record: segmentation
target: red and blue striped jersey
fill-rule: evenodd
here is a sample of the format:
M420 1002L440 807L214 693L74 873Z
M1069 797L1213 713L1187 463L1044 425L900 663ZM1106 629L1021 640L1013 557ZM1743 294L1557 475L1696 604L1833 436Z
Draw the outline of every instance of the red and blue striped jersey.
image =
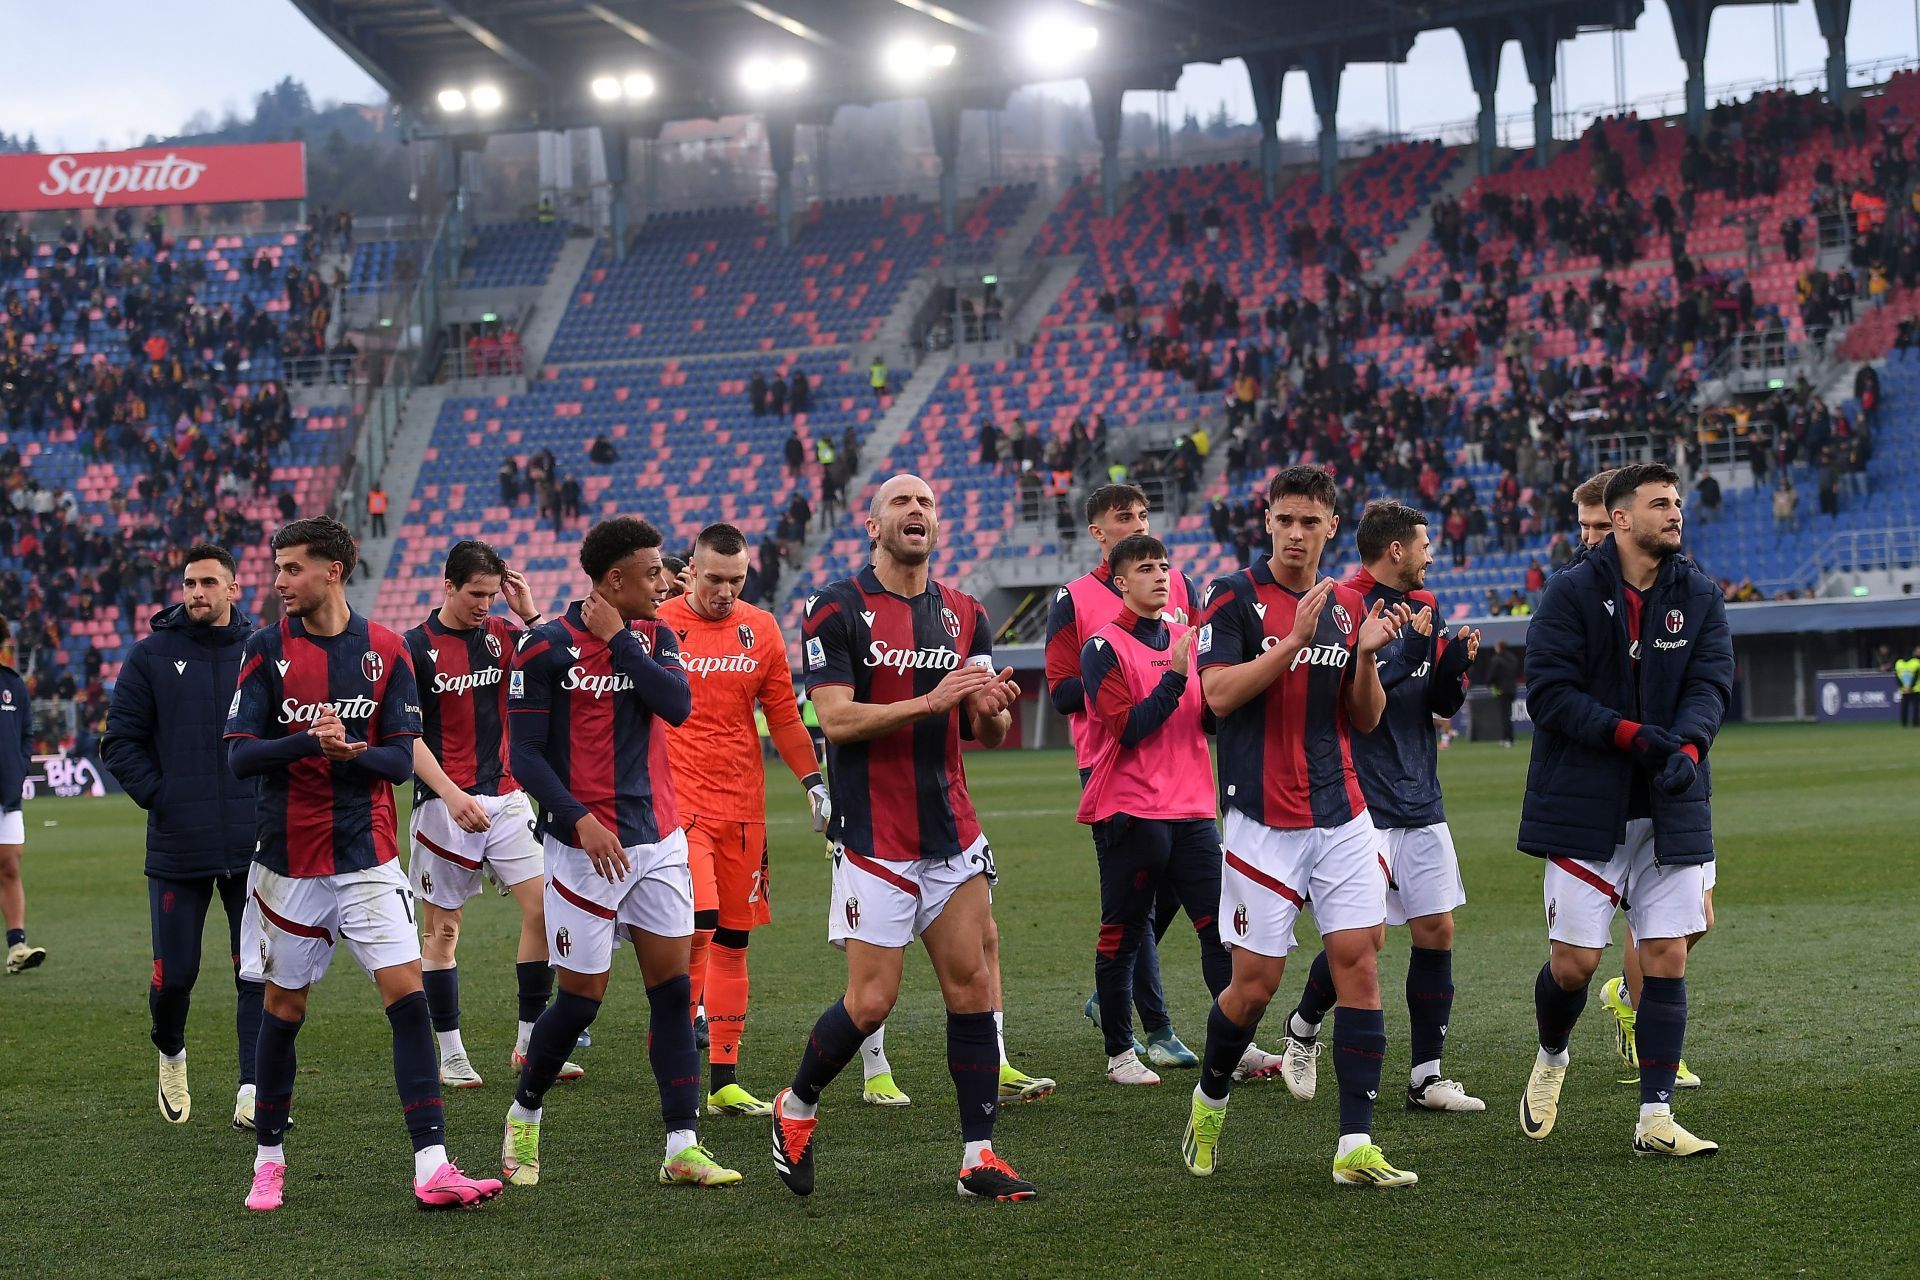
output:
M805 601L803 655L808 692L835 685L849 687L856 702L885 705L926 695L963 662L993 669L991 631L983 608L972 596L931 580L923 594L909 599L886 590L870 566L852 579L835 581ZM972 733L962 704L942 717L926 716L878 740L843 744L828 741L827 756L833 815L830 834L843 848L878 860L903 861L956 856L980 837L981 829L968 792L961 757L961 736Z
M458 629L446 627L436 610L420 625L405 632L421 696L424 742L453 782L468 794L490 796L511 794L520 788L511 773L507 717L507 670L522 633L499 617L488 617L481 627ZM414 803L420 805L434 794L416 777Z
M562 616L526 633L507 677L513 774L540 807L536 833L579 848L574 826L590 813L627 847L654 844L679 826L679 818L668 755L667 726L681 724L691 712L691 693L672 629L658 620L635 621L604 644L583 623L577 601Z
M334 636L311 636L297 617L258 631L248 638L224 737L279 740L309 731L324 706L331 706L350 739L376 748L420 735L422 727L416 680L406 645L399 634L353 612L344 631ZM261 775L256 781L256 863L288 877L312 878L368 869L397 857L396 812L391 783L351 762L335 763L316 753Z
M1265 691L1223 719L1218 730L1217 767L1221 804L1276 830L1340 826L1366 810L1365 801L1354 769L1346 694L1351 683L1355 638L1367 611L1359 594L1338 584L1322 609L1312 641ZM1251 661L1289 636L1300 596L1277 583L1266 560L1210 584L1202 601L1202 624L1194 655L1201 670Z

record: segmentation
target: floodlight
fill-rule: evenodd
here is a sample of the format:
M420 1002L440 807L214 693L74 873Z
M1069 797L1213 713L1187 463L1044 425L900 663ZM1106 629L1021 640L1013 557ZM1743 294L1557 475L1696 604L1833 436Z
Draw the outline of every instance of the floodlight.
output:
M952 44L938 44L929 46L914 37L904 37L887 44L881 55L882 67L890 78L903 83L910 83L922 79L932 70L951 66L958 53Z
M634 72L626 75L620 80L620 86L626 97L631 100L640 100L652 97L656 90L656 82L651 75L641 72Z
M788 54L777 58L760 55L749 57L741 66L739 74L740 83L749 93L760 94L776 90L789 90L798 88L806 82L810 71L807 64L800 56Z
M594 78L590 84L590 90L594 98L602 102L611 102L621 97L622 87L620 81L611 75L602 75Z
M1091 25L1055 14L1041 18L1028 27L1024 39L1025 52L1030 61L1043 68L1064 68L1098 46L1099 30Z
M753 94L763 92L773 85L774 73L772 61L764 57L754 56L742 63L739 73L741 86Z
M470 99L475 112L482 114L491 114L498 111L503 104L503 96L499 88L491 83L483 83L473 87L470 94Z
M467 108L468 102L466 94L458 88L448 87L438 92L437 103L442 111L449 114L459 114Z

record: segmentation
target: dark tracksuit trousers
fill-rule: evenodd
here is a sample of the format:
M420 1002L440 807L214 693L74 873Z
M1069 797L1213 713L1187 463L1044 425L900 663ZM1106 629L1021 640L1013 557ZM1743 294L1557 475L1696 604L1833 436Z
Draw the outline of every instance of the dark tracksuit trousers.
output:
M1154 934L1155 919L1170 923L1174 909L1184 909L1199 933L1203 975L1210 992L1216 996L1231 980L1231 960L1221 942L1216 920L1221 894L1222 860L1217 826L1211 819L1173 821L1138 819L1123 814L1092 824L1100 876L1102 921L1094 970L1108 1057L1126 1052L1132 1045L1130 997L1136 996L1133 971L1145 939Z

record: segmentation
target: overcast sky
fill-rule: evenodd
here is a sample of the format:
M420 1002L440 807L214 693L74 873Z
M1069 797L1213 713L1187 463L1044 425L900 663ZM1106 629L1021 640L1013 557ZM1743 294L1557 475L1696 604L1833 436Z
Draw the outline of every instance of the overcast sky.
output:
M149 0L96 0L66 5L9 3L6 34L16 52L0 82L0 131L34 134L46 148L83 149L126 145L148 133L174 133L196 111L248 113L253 95L287 74L303 80L317 101L379 101L379 89L286 0L195 0L163 18ZM1476 109L1457 38L1451 31L1422 35L1398 73L1401 128L1467 119ZM1775 5L1722 8L1714 13L1708 59L1709 85L1773 78L1776 68ZM1628 100L1668 93L1678 95L1684 76L1662 0L1649 0L1638 29L1622 38ZM1916 0L1853 0L1849 62L1914 57L1916 50ZM1610 103L1614 96L1614 50L1611 36L1593 33L1565 45L1569 106ZM1234 116L1250 119L1253 107L1243 68L1233 64L1188 67L1174 109L1206 116L1223 99ZM1378 65L1349 68L1342 82L1342 127L1387 124L1385 73ZM1787 73L1817 71L1825 55L1810 2L1776 7L1784 20ZM1532 100L1517 44L1507 44L1498 100L1501 113L1527 111ZM1283 92L1282 133L1304 135L1315 129L1304 76L1294 73ZM1148 109L1150 98L1129 99L1129 108ZM1077 87L1063 87L1066 96L1084 95Z

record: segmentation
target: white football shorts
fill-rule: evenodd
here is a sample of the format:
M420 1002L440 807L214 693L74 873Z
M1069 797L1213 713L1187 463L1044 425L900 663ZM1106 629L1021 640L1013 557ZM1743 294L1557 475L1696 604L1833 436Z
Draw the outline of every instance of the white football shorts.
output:
M413 810L410 826L409 880L417 897L443 909L457 909L484 889L482 864L490 864L501 883L511 887L544 875L543 849L533 836L534 813L525 792L516 791L504 796L476 796L488 813L491 824L485 832L469 833L453 822L445 802L434 796Z
M337 942L343 942L370 977L381 969L421 960L421 951L413 910L413 892L396 858L369 869L318 877L297 878L280 875L256 863L249 870L247 908L242 917L241 978L268 982L287 990L303 989L320 980L328 970Z
M998 875L991 850L984 835L953 858L930 858L911 861L882 861L836 846L833 857L832 894L829 909L829 942L843 949L849 939L880 947L904 948L914 941L939 917L954 894L967 881L984 874L990 889Z
M1448 826L1444 822L1421 827L1381 829L1388 876L1385 922L1394 927L1406 925L1409 920L1453 911L1467 902L1456 853Z
M1256 821L1230 807L1224 821L1220 932L1223 943L1267 956L1284 957L1295 947L1294 922L1309 902L1321 934L1378 926L1386 920L1387 867L1381 850L1382 836L1365 811L1336 828L1274 829Z
M1636 940L1688 937L1706 930L1705 897L1710 863L1662 866L1655 862L1653 820L1633 818L1627 822L1625 840L1606 863L1556 856L1548 859L1544 875L1544 895L1550 940L1584 948L1605 949L1611 941L1611 924L1616 911L1624 911Z
M663 937L684 937L693 934L694 906L685 832L676 827L656 843L625 847L631 866L625 880L609 881L596 872L587 854L548 835L543 847L547 878L544 900L550 964L581 974L608 973L617 934L632 940L635 930Z

